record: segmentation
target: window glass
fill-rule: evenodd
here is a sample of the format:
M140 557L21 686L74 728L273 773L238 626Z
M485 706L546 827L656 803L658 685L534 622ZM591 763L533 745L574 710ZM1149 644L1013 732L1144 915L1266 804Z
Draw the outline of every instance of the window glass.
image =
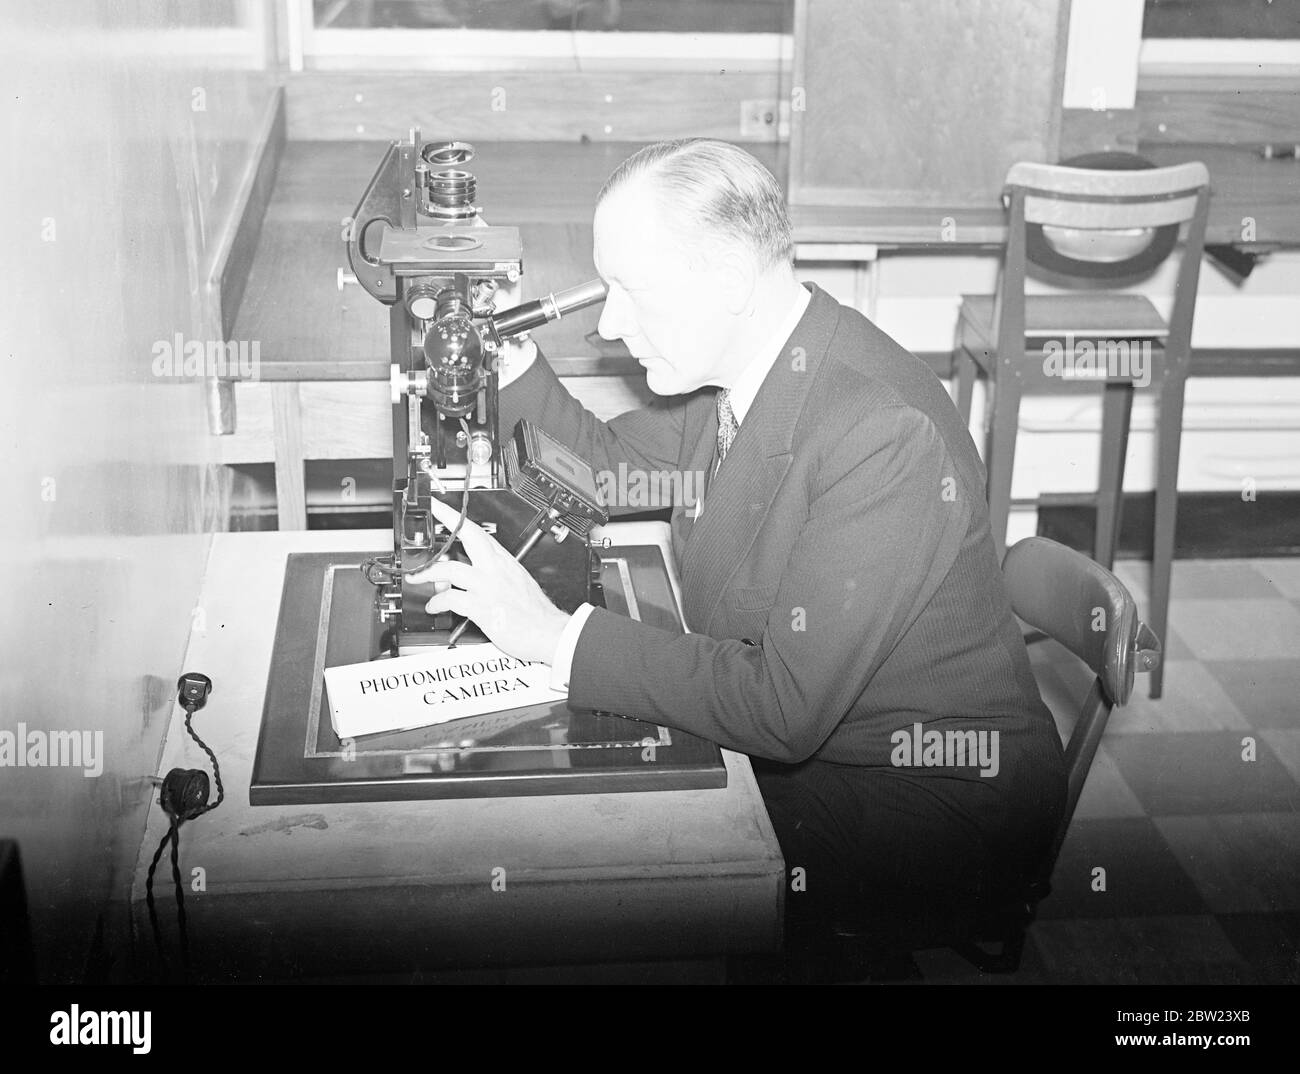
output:
M313 0L313 22L316 29L438 29L666 32L705 33L788 33L790 0Z
M1285 39L1300 38L1300 0L1175 0L1145 0L1143 38L1183 39L1188 38L1215 39Z

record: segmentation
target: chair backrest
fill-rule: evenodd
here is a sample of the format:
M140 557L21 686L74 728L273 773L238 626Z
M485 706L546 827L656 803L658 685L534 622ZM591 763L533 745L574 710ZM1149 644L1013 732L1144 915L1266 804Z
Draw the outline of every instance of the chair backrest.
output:
M1161 659L1161 642L1139 618L1133 597L1112 573L1084 555L1047 538L1029 536L1008 549L1003 564L1005 584L1015 615L1057 641L1088 665L1096 676L1066 746L1068 788L1067 807L1045 864L1048 874L1051 870L1069 824L1113 706L1126 704L1131 695L1136 672L1155 670Z
M1187 361L1209 202L1209 174L1203 163L1194 162L1159 168L1102 169L1024 162L1014 164L1007 174L1004 196L1008 209L1008 240L995 300L995 334L998 341L1022 340L1025 330L1025 277L1030 258L1057 274L1065 274L1067 285L1093 288L1110 280L1114 288L1133 283L1135 266L1148 275L1173 248L1173 242L1147 244L1154 257L1114 255L1115 239L1154 233L1186 226L1184 244L1165 341L1165 352L1180 361ZM1083 242L1073 256L1060 256L1041 242L1043 232L1105 239L1109 241Z
M1025 222L1071 228L1108 230L1157 227L1188 222L1195 218L1200 193L1209 187L1208 171L1199 161L1161 168L1129 170L1094 169L1023 162L1012 165L1006 179L1006 192L1013 200L1018 192L1023 193Z

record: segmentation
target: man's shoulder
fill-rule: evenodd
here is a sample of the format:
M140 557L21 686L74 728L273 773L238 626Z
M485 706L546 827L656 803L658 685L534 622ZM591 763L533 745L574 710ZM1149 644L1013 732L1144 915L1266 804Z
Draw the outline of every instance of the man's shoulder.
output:
M928 364L919 359L860 312L835 301L834 322L810 394L822 402L837 400L859 407L911 407L927 413L933 418L946 417L945 411L953 410L947 390Z
M934 376L928 366L857 309L838 303L838 315L827 348L826 358L831 367L882 383L897 383L924 372Z
M946 387L934 371L863 314L832 299L820 304L819 314L827 331L825 347L806 398L801 420L806 430L817 429L819 437L833 439L870 437L873 428L884 436L887 429L904 436L931 427L949 453L962 458L974 449Z

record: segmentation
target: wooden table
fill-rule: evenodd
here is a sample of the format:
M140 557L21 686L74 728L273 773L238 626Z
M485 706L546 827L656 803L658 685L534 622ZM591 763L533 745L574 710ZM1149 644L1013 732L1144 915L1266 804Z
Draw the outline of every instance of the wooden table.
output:
M306 528L305 459L386 458L391 452L387 308L356 286L338 287L337 270L347 267L342 232L386 148L376 141L287 142L231 338L257 343L260 360L257 382L239 382L234 391L234 434L218 437L218 461L229 465L274 461L280 529ZM520 227L524 246L524 294L529 298L592 279L591 217L597 193L608 174L640 145L626 142L479 142L471 169L478 177L479 203L489 223ZM1005 240L1004 213L997 204L972 210L940 206L796 207L792 212L796 241L810 259L872 264L877 248L951 248L971 251L1000 246ZM1161 165L1201 158L1210 169L1213 186L1208 243L1240 243L1244 216L1255 220L1255 248L1300 244L1300 162L1262 160L1246 148L1174 145L1141 150ZM651 398L637 367L620 342L601 341L595 332L600 310L583 310L541 330L537 338L566 385L598 417L606 418L642 405ZM748 147L781 178L788 168L784 146L756 145Z
M280 529L306 529L305 459L384 458L392 453L387 308L354 284L339 290L337 272L348 265L341 235L386 147L373 142L291 142L286 145L231 338L257 343L260 362L257 380L234 385L234 434L218 437L218 461L231 465L274 461ZM591 211L603 180L636 146L623 143L572 144L503 143L480 146L471 167L478 178L478 199L488 223L519 227L524 241L524 295L530 298L595 278L591 254ZM598 416L609 417L644 404L651 397L623 345L595 338L599 308L583 310L547 327L539 339L570 388Z
M215 689L193 724L219 758L226 790L223 806L182 827L180 860L196 978L221 982L362 976L402 979L534 980L538 979L717 980L726 954L775 950L780 945L784 863L746 757L724 751L729 780L726 789L437 801L252 807L247 799L286 559L290 552L387 546L389 531L215 534L184 668L209 674ZM166 816L154 806L143 839L131 896L137 955L146 968L154 950L144 899L146 867L166 829ZM167 732L159 776L174 767L207 769L207 759L187 735L179 708ZM154 883L164 935L173 965L178 957L176 917L166 854Z
M387 308L353 285L339 293L336 270L347 265L341 233L385 149L377 142L288 142L232 336L261 344L261 381L388 380ZM525 294L535 296L593 278L591 218L596 196L607 175L639 146L635 143L504 142L479 144L471 168L478 177L479 202L489 223L520 227L523 236ZM1256 221L1254 247L1300 246L1300 161L1263 160L1245 147L1157 146L1143 152L1160 165L1202 159L1210 170L1213 187L1207 243L1242 244L1242 217ZM939 206L797 206L792 212L797 244L977 248L1003 244L1006 224L1000 204L974 210ZM622 345L593 338L600 309L592 307L545 328L545 345L561 375L616 375L636 370ZM779 176L784 176L786 152L774 146L756 145L749 148Z
M1300 245L1300 163L1293 159L1263 160L1252 148L1241 146L1185 144L1139 146L1137 153L1161 167L1192 161L1202 161L1210 172L1212 189L1206 243L1265 250ZM894 205L868 206L799 206L791 212L797 242L805 243L874 243L882 247L915 248L971 248L1004 246L1006 239L1006 216L999 204L976 208ZM1244 236L1241 227L1246 216L1255 222L1253 239Z

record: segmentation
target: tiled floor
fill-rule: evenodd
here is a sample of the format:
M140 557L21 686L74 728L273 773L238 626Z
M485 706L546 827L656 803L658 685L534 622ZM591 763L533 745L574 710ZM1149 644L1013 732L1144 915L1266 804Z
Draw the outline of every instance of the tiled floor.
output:
M915 958L927 981L1009 983L1300 983L1300 558L1283 559L1175 561L1164 698L1151 702L1141 676L1130 705L1114 711L1059 859L1051 896L1041 904L1019 973L1001 978L984 977L951 952L920 952ZM1031 645L1031 656L1045 700L1067 734L1091 675L1055 642ZM1120 561L1115 571L1144 609L1149 567L1140 561Z

